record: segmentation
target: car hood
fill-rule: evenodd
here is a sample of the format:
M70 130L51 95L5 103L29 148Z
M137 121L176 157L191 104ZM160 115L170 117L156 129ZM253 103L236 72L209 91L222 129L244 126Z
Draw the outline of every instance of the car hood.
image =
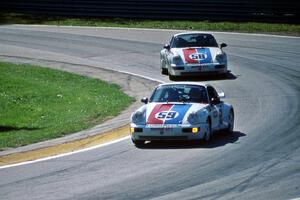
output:
M207 107L207 104L193 103L150 103L145 106L146 116L146 123L149 124L183 124L187 122L187 119L190 113L194 112L198 112L198 111Z
M173 54L174 55L179 55L184 64L203 64L212 63L216 61L215 59L217 54L219 54L223 53L221 49L217 47L194 47L190 48L172 48L171 51Z

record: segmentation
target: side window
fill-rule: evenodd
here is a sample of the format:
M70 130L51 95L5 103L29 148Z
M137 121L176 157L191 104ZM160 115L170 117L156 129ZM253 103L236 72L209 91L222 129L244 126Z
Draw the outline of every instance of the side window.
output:
M192 87L191 89L190 87L189 93L187 93L191 102L202 103L208 103L207 97L206 90L202 89L204 88L196 87Z
M210 86L208 86L207 89L208 94L210 101L213 97L213 92Z
M207 90L209 97L210 101L212 98L218 98L218 95L216 91L213 87L209 86L208 85Z
M170 47L173 48L174 46L173 42L174 44L174 37L172 37L170 43Z

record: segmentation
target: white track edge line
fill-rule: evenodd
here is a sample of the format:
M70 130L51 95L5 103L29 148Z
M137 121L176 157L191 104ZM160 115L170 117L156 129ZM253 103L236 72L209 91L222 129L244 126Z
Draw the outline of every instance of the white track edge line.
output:
M75 154L85 152L91 150L92 150L103 147L120 142L124 140L126 140L130 138L130 136L126 136L121 138L120 138L116 140L102 144L97 145L83 149L82 149L75 151L61 154L53 156L51 156L34 160L30 161L21 162L19 163L2 166L0 166L0 169L10 168L13 167L25 165L48 160L58 158Z
M161 83L166 83L164 81L157 79L151 78L147 76L142 75L130 72L128 72L120 70L112 70L114 71L130 75L139 77L153 81L155 81Z

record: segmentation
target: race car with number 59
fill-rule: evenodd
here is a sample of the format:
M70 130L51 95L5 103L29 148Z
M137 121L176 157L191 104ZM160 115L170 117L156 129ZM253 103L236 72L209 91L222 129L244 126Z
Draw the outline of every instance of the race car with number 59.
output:
M217 131L224 130L230 133L233 132L234 120L234 111L233 106L220 100L225 97L224 93L217 93L215 89L210 85L197 82L177 82L175 83L168 83L158 85L149 99L145 97L141 100L145 104L133 113L131 117L130 129L131 131L131 139L136 146L140 146L144 145L145 141L162 140L203 140L208 141L211 135Z
M207 74L227 74L227 55L222 49L228 45L222 42L219 46L212 34L195 32L188 32L184 33L175 34L172 38L169 44L166 44L160 52L160 60L161 70L162 74L169 75L170 80L174 80L180 76L191 76Z

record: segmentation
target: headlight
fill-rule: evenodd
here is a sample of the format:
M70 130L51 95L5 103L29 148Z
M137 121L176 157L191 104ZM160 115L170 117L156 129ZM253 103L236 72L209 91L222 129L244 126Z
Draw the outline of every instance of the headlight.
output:
M146 119L145 112L135 111L137 112L133 113L132 118L132 122L135 124L142 125L146 124Z
M176 64L180 64L181 60L181 57L178 55L174 56L172 59L172 63Z
M220 53L222 54L217 54L216 56L216 60L219 62L224 62L226 59L226 54L224 53Z
M200 123L200 119L199 115L195 112L193 112L189 114L188 118L188 122L193 125L195 124L199 124Z

